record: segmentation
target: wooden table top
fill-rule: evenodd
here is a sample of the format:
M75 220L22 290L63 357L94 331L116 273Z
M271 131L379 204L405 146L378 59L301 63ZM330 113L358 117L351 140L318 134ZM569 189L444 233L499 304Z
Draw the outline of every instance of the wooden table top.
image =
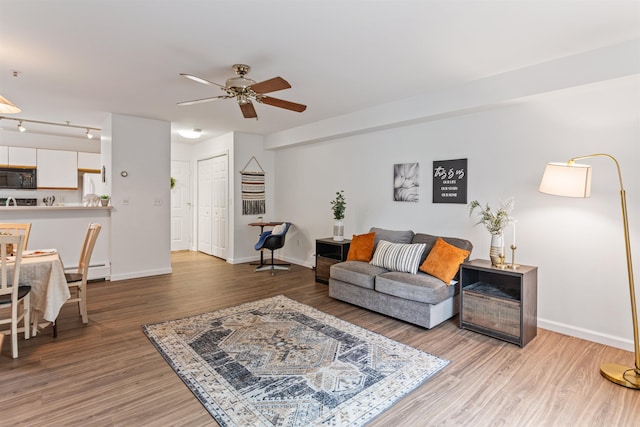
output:
M282 222L254 222L247 224L250 226L258 226L262 227L267 226L276 226L284 223L284 221L280 221Z

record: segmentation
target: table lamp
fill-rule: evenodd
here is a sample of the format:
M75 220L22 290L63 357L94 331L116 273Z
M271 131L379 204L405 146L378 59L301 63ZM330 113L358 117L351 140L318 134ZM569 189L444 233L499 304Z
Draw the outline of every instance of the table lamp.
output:
M627 264L628 277L632 314L634 341L635 367L631 368L623 365L608 363L601 365L600 371L603 376L614 383L636 390L640 390L640 348L638 336L638 330L637 311L632 264L626 198L626 193L623 186L621 171L618 161L611 155L600 153L571 158L567 163L551 163L547 164L539 189L540 192L567 197L590 197L591 166L582 164L576 164L575 160L597 157L605 157L610 159L615 163L619 180Z

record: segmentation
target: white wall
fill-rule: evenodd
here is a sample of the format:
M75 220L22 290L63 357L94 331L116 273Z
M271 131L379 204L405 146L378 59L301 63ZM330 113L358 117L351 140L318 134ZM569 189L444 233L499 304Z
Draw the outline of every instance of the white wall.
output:
M115 114L111 114L102 127L103 146L111 146L111 157L105 159L112 198L111 229L111 244L112 280L117 280L171 273L170 254L170 122ZM121 171L128 171L127 178L121 176Z
M266 198L266 212L263 216L266 221L275 220L275 196L274 181L275 177L274 164L274 153L263 149L263 138L259 135L231 133L194 144L172 143L172 160L189 160L191 166L192 188L193 218L193 245L192 250L197 250L197 162L201 160L228 153L229 169L229 217L229 231L227 253L227 263L241 263L255 260L259 257L253 248L256 241L259 229L246 225L257 220L257 216L250 216L242 215L240 171L254 155L265 172ZM251 162L247 169L254 171L258 169L255 162Z
M234 236L235 246L231 262L236 263L255 261L259 256L254 247L260 231L259 227L248 226L249 223L258 221L258 215L242 215L241 181L240 172L254 155L265 173L265 214L261 215L265 221L287 221L286 215L281 217L276 216L277 193L275 187L275 177L277 173L274 166L274 152L264 150L262 136L239 133L235 133L234 156L233 191L234 207L233 211L234 221ZM259 167L254 160L246 168L250 171L259 171Z
M636 75L532 97L482 111L317 143L281 149L276 152L277 213L296 223L297 233L285 248L286 258L308 265L313 262L314 239L331 236L332 220L329 202L337 190L345 190L347 202L345 235L363 233L373 226L468 238L474 243L473 258L488 258L490 238L482 226L474 227L466 205L433 204L431 170L433 160L468 158L469 201L476 199L496 205L501 198L516 197L516 209L512 214L519 220L517 262L539 266L538 314L541 327L632 350L632 330L617 177L613 163L606 159L595 159L585 162L593 165L592 197L588 199L565 199L541 194L537 190L545 164L550 161L565 161L573 156L602 152L610 153L620 160L626 187L634 258L640 260L640 171L634 164L640 156L640 96L640 77ZM392 202L393 163L420 162L420 203ZM512 238L507 229L507 243Z

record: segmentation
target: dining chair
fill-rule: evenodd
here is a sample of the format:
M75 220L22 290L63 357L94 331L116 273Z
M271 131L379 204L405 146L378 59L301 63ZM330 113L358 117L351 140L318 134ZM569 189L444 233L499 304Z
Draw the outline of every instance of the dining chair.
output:
M0 223L0 234L7 233L13 235L24 235L23 246L22 244L23 250L26 250L30 232L31 227L31 223Z
M4 313L0 318L0 324L10 324L10 330L2 330L2 334L10 334L11 338L12 358L18 358L18 324L23 320L23 329L25 339L29 339L30 335L30 295L31 287L26 285L19 285L20 266L22 259L22 254L23 236L0 235L0 264L1 268L0 291L0 312L10 311L10 317L5 317ZM15 248L15 257L12 261L8 257ZM13 271L10 275L9 268L12 263L13 267ZM22 310L18 310L20 305L22 305Z
M88 271L93 250L101 228L101 224L95 223L91 223L88 227L85 235L80 255L77 272L73 273L65 273L66 281L73 296L64 303L68 303L77 302L83 324L88 324L87 304L86 297L86 289L88 277ZM53 337L57 338L57 324L53 321Z

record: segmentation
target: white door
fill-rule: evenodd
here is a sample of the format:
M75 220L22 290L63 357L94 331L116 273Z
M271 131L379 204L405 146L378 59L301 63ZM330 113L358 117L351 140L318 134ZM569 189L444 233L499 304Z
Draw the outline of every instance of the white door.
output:
M175 183L174 187L171 191L171 250L174 251L190 249L191 239L191 225L192 221L191 216L190 187L190 166L188 161L171 161L171 177L175 178Z
M224 155L213 158L212 177L213 224L212 233L212 255L225 259L227 258L228 200L228 176L227 155Z
M212 191L212 159L198 161L198 225L197 227L198 231L197 250L207 254L212 255L212 217L211 213Z

